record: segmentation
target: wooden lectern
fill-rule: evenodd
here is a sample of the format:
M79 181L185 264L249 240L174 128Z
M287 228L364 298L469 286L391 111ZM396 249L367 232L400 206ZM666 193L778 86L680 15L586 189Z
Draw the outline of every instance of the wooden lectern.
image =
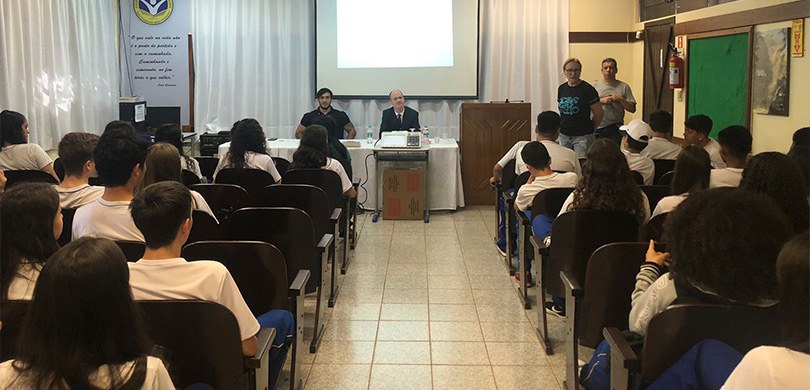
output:
M462 158L462 176L466 205L492 205L495 198L489 183L493 165L517 142L523 140L527 141L532 139L531 103L463 103L461 108L460 121L460 151Z

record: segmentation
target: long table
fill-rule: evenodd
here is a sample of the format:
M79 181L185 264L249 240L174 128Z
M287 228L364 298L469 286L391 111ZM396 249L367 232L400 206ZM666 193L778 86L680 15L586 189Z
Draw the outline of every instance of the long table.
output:
M429 166L427 179L428 205L428 210L454 210L465 205L461 172L461 162L458 144L455 139L435 139L429 148ZM360 179L361 187L358 193L358 202L362 204L364 209L371 210L376 208L374 202L376 193L379 189L377 181L376 168L373 152L374 144L368 142L364 139L341 141L345 143L352 159L353 178ZM293 155L299 144L299 139L281 139L267 142L267 150L270 156L283 158L292 161ZM395 166L404 167L417 166L423 164L419 162L380 162L380 167ZM219 146L219 156L224 155L230 147L230 143L225 143ZM359 142L359 147L351 144Z

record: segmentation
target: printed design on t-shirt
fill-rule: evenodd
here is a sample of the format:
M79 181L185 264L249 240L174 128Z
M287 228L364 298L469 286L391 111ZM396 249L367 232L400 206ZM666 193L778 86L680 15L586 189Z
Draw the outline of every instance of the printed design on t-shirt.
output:
M577 96L573 97L559 97L559 110L562 115L576 115L580 110L579 105L578 107L579 97Z

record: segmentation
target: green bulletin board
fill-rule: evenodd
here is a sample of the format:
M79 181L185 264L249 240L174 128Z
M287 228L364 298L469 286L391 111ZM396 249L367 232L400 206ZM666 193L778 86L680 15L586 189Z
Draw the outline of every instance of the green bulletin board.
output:
M730 125L746 125L748 121L749 51L749 33L736 34L696 39L689 39L687 54L688 58L687 115L704 114L712 118L714 124L710 136L715 139L717 132Z

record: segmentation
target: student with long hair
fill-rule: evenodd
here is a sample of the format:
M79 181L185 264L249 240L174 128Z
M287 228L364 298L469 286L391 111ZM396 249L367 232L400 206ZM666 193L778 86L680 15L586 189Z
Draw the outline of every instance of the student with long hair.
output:
M21 183L3 194L0 204L0 298L14 300L31 299L36 282L44 263L59 247L56 240L62 232L63 225L59 197L52 186L44 183Z
M775 152L765 152L756 155L749 162L742 174L742 179L740 183L740 188L769 196L775 201L778 206L790 219L796 234L805 231L810 227L810 211L807 200L808 196L808 187L797 163L791 158L781 153Z
M214 173L214 178L219 171L226 168L245 169L257 169L264 170L272 175L276 183L280 183L281 177L271 157L268 155L266 150L267 146L264 132L259 122L252 118L248 118L235 122L230 132L231 141L229 151L223 156L220 159Z
M660 214L670 212L682 202L689 194L704 190L708 188L711 171L711 161L709 155L704 149L694 145L689 145L679 154L675 162L674 175L670 188L671 195L661 199L652 213L652 218Z
M640 190L633 177L626 159L624 155L616 144L607 139L601 139L596 141L588 152L586 162L583 167L583 176L572 193L563 204L560 214L570 211L579 210L599 210L624 211L634 216L641 226L650 216L649 204L646 195Z
M299 147L293 155L293 160L291 164L291 169L300 169L317 168L334 171L340 176L342 188L344 195L352 198L356 197L357 193L341 164L336 160L329 157L329 146L327 136L327 129L320 125L311 125L306 128L302 135Z
M36 285L36 292L21 331L16 359L0 363L0 388L65 389L174 389L166 368L158 358L148 356L149 345L139 313L132 300L127 262L120 248L114 242L104 239L82 238L70 243L53 254L43 268Z
M0 113L0 146L2 146L0 153L0 170L39 170L51 174L58 182L59 180L53 168L53 162L46 152L39 145L35 144L29 143L29 124L26 117L16 111L5 110Z
M181 168L195 173L199 179L202 175L199 164L196 159L185 154L183 150L182 139L182 133L180 125L176 124L165 124L158 127L155 132L154 139L154 143L165 143L173 145L177 150L181 158Z
M336 131L337 126L335 120L329 116L322 116L314 123L325 127L327 131L327 139L329 146L329 152L328 156L338 161L341 165L349 178L353 177L351 162L351 156L348 150L338 138L332 136Z
M156 143L149 148L144 164L144 176L136 191L137 192L154 183L165 181L173 181L182 183L180 163L181 157L174 146L166 143ZM202 195L196 191L191 190L193 208L204 211L215 218L215 216L213 212Z

